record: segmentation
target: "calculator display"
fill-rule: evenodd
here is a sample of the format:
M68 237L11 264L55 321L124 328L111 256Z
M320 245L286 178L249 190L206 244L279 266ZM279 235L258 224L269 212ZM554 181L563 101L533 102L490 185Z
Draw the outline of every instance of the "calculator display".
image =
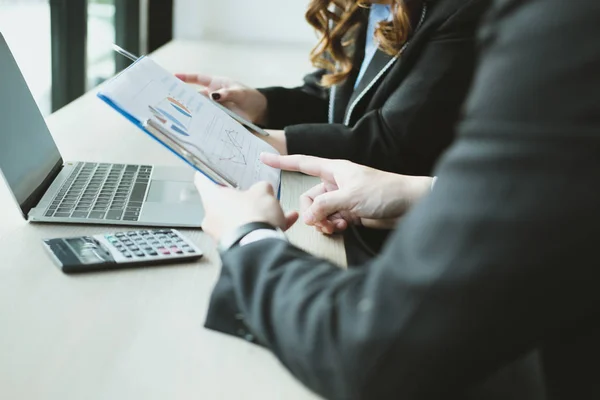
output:
M79 260L84 264L95 264L105 262L110 262L115 260L101 247L101 245L92 239L88 238L73 238L64 240L71 248Z

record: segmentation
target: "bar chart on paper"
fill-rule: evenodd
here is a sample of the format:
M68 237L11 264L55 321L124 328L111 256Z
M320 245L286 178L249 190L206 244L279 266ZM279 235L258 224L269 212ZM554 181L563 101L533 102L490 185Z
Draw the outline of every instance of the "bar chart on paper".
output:
M150 119L160 124L170 132L174 132L178 143L212 168L235 181L238 187L245 189L259 181L267 181L278 189L280 177L280 171L262 164L258 156L262 152L278 153L272 147L254 135L190 86L182 82L148 58L142 58L127 70L108 83L101 94L136 120L142 122Z
M150 110L157 120L165 125L169 125L172 130L184 136L190 136L189 129L193 116L191 111L179 101L172 97L168 97L155 106L149 106Z

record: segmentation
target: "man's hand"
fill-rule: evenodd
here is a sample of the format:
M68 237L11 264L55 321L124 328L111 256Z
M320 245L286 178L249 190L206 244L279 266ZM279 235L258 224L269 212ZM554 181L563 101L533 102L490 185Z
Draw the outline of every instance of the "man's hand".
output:
M200 193L206 214L202 226L203 230L218 241L226 233L232 231L245 224L253 222L264 222L285 230L289 229L298 219L298 212L292 212L285 215L278 201L275 197L273 189L270 184L263 182L256 184L246 191L240 191L228 188L220 187L198 172L195 178L195 183Z
M187 83L199 85L203 87L199 92L205 96L211 98L247 120L260 125L265 125L266 123L268 105L266 97L261 93L255 89L249 87L225 77L216 77L200 74L176 74L176 77Z
M392 228L398 219L421 198L431 191L432 178L407 176L384 172L342 160L331 160L299 155L281 156L263 153L260 159L267 165L289 171L294 171L318 177L323 181L301 196L301 209L305 223L316 227L319 231L328 234L345 230L349 224L357 224L375 228Z

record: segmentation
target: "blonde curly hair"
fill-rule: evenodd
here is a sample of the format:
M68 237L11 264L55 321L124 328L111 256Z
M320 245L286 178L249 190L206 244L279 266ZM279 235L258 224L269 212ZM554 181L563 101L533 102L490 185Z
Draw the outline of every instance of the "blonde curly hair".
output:
M352 55L350 51L353 41L350 37L362 20L362 9L370 6L363 1L349 0L312 0L306 14L306 19L316 30L322 36L310 55L313 66L329 71L322 78L322 86L329 87L341 83L348 77L353 68ZM408 39L412 31L411 22L411 12L423 3L423 0L410 1L410 8L405 0L392 0L391 4L394 11L392 20L381 22L377 28L375 35L381 50L390 55L396 55Z

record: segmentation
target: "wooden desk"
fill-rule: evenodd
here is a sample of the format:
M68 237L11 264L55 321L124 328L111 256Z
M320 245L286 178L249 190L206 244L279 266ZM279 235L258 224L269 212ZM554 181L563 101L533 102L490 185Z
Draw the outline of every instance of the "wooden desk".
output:
M314 395L304 388L266 350L202 328L210 293L219 273L219 261L210 239L200 231L184 231L206 252L203 261L193 264L68 276L64 275L53 265L41 246L41 238L106 232L111 227L34 225L24 221L4 184L0 184L0 206L3 212L0 229L0 398L5 399L220 399L314 399ZM48 123L65 160L73 160L172 165L183 165L180 161L152 141L90 93L48 118ZM298 51L282 49L233 48L222 45L175 42L158 51L153 58L172 71L203 71L235 76L253 85L294 84L310 66ZM345 259L343 245L339 239L324 238L300 224L289 234L293 242L343 264ZM282 201L286 208L296 207L298 194L313 184L314 180L291 174L284 177Z

